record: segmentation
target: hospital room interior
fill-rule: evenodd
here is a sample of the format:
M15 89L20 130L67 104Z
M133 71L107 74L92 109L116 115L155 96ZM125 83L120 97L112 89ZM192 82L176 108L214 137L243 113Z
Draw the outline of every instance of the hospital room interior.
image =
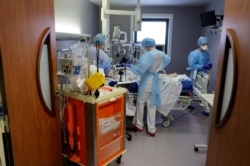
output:
M36 72L36 79L35 83L37 87L39 105L38 109L44 109L46 113L33 113L34 105L26 108L32 113L27 112L24 116L32 118L34 129L22 129L23 135L28 135L29 131L40 129L36 133L39 137L43 134L47 144L41 145L42 138L32 141L30 145L19 144L17 140L21 138L15 137L16 125L13 121L24 122L15 118L11 105L7 102L13 100L7 92L8 85L3 64L9 61L4 57L5 49L0 50L1 71L0 76L1 87L0 127L2 134L0 141L0 165L22 165L30 156L32 150L37 151L34 155L34 160L38 159L40 155L44 165L58 162L61 166L135 166L139 165L148 166L209 166L227 161L220 160L212 154L218 149L212 139L216 135L213 128L220 130L231 114L227 112L232 106L232 97L236 92L234 82L235 78L235 70L231 70L230 65L235 66L234 47L232 43L235 35L232 30L223 28L225 18L224 13L226 0L182 0L177 2L169 0L78 0L54 0L54 30L47 27L39 41L44 42L38 52ZM228 66L221 60L224 53L228 53ZM27 154L22 157L17 153L22 149L27 148ZM221 108L219 119L212 111ZM46 148L51 152L46 155L41 154ZM31 158L26 165L32 165L34 162ZM52 127L43 127L39 126L46 123ZM39 118L46 121L37 124ZM50 49L54 49L54 53L48 53ZM29 125L28 119L24 126ZM27 137L21 137L24 142ZM223 51L222 44L226 45ZM227 72L224 76L221 72ZM216 123L215 127L211 124Z
M187 70L188 64L188 56L191 51L197 48L197 39L201 36L207 36L211 63L213 64L213 68L207 72L209 78L205 79L203 84L202 93L213 94L215 90L216 72L219 50L221 28L222 24L222 18L224 7L224 1L209 1L196 5L190 5L153 7L153 5L143 6L143 1L138 5L135 0L128 8L126 4L118 6L110 2L110 11L109 20L102 19L102 10L105 6L104 1L91 1L97 4L87 3L86 10L78 9L80 13L70 11L74 9L77 4L67 3L68 10L66 12L65 7L66 0L64 3L55 0L55 19L58 24L58 28L65 28L61 25L74 26L73 21L77 24L81 24L81 31L92 36L89 38L94 38L97 33L109 34L112 45L110 45L110 57L114 64L121 64L121 60L127 63L134 63L143 50L135 44L140 44L141 40L146 37L150 37L156 39L156 47L167 54L171 56L171 60L165 69L165 74L170 74L177 73L179 77L174 79L180 80L190 76L190 70ZM126 105L126 129L127 138L125 142L125 147L126 151L118 161L118 158L108 165L141 165L150 166L155 164L161 166L165 165L170 166L178 166L182 165L199 166L205 165L206 159L206 145L208 140L209 106L203 106L204 102L192 91L193 95L192 99L186 94L181 95L177 86L169 86L163 94L166 96L170 93L174 94L172 100L166 97L168 101L164 108L168 107L172 110L165 109L165 114L157 113L156 118L156 126L157 130L154 138L149 135L145 131L141 132L136 132L130 128L134 115L135 107L133 107L135 94L128 91L127 98L130 97L132 103L127 100ZM134 12L140 8L142 21L148 19L152 22L159 20L163 22L167 21L162 31L153 26L146 31L147 25L144 25L144 30L146 34L141 34L133 30L135 25L131 21L131 16L126 14L127 11ZM125 78L129 78L131 73L128 68L127 70L117 71L113 78L106 78L106 80L117 83L115 87L123 87L130 89L131 83ZM201 22L201 15L210 11L215 12L219 20L217 20L217 26L204 26ZM67 51L64 51L66 40L57 40L57 52L62 58ZM120 33L127 35L120 40L114 38L117 28L119 29ZM67 20L65 16L68 11L71 20ZM155 34L160 37L157 39L151 34ZM69 45L76 44L73 40ZM185 98L175 98L179 95ZM84 22L90 18L92 21Z

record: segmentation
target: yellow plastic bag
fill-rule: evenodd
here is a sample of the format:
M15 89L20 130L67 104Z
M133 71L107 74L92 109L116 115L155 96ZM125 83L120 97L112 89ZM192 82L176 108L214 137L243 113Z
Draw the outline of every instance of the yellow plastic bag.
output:
M86 78L85 82L89 88L89 89L93 91L94 90L95 90L99 88L105 84L105 76L101 73L98 72L92 75L87 79Z

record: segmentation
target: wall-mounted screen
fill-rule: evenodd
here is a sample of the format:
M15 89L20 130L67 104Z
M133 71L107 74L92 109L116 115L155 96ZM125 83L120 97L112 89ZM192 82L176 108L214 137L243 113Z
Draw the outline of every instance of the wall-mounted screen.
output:
M213 10L206 12L200 14L201 24L202 28L203 27L209 26L216 25L216 18L215 11Z

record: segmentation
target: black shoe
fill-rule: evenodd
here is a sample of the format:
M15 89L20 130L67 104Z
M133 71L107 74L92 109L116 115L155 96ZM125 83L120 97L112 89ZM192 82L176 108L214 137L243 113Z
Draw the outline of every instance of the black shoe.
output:
M189 105L187 108L191 110L194 110L195 108L193 106Z
M209 116L209 112L202 111L201 114L208 117Z

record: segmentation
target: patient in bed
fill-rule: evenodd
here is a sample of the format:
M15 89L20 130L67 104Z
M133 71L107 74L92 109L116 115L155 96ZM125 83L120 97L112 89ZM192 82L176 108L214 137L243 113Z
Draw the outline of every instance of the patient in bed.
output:
M169 114L171 110L174 106L180 95L182 90L182 84L180 80L181 80L185 77L182 77L182 75L178 75L177 73L166 74L165 71L166 70L162 70L159 75L159 85L161 93L161 105L157 107L157 111L161 114L157 114L156 117L156 123L163 123L159 121L164 119L158 118L162 116L167 117L168 117ZM132 81L136 81L139 83L140 78L135 75L131 74L130 76L129 74L128 80ZM187 79L189 79L188 76ZM146 101L149 102L151 101Z

